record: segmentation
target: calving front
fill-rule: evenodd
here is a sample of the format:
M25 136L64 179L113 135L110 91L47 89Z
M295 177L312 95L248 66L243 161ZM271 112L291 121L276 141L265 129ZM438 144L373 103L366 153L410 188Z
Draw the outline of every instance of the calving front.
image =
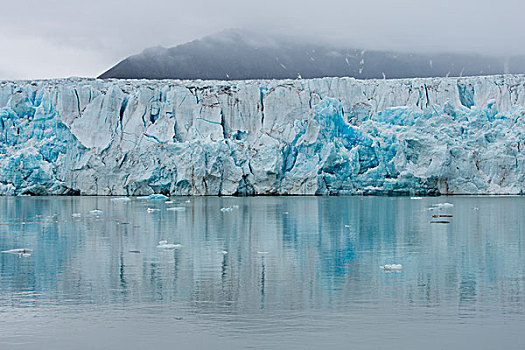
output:
M28 194L148 195L154 193L181 195L328 194L437 194L441 193L498 194L525 193L525 77L518 75L485 77L358 81L350 78L329 78L305 80L204 81L140 81L79 79L0 83L0 194L15 195Z

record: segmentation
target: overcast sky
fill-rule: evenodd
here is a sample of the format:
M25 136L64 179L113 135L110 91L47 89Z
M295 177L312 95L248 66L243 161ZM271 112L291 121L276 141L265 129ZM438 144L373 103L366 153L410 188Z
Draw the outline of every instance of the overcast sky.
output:
M303 35L315 40L328 40L352 47L409 51L459 51L484 53L525 54L525 0L331 0L266 0L262 1L240 0L114 0L14 0L2 2L0 28L0 79L26 79L80 76L95 77L128 55L137 53L148 47L160 45L169 47L229 28L243 28L274 34Z

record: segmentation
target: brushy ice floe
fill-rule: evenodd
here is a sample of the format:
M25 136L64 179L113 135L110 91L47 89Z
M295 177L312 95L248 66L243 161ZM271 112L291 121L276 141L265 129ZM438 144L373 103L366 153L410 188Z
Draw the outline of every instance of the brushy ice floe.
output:
M359 81L351 78L329 78L302 80L244 81L143 81L79 79L0 82L0 195L40 194L71 194L132 196L167 199L166 195L347 194L402 194L411 195L456 194L525 194L525 78L522 74L480 77Z

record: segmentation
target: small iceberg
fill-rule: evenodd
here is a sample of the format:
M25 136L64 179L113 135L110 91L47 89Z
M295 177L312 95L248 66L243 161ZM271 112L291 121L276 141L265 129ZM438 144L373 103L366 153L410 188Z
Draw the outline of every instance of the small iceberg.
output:
M423 198L421 197L410 197L411 200L420 200Z
M153 195L149 195L148 198L152 200L166 200L170 199L166 196L162 194L151 194Z
M162 249L175 249L180 248L183 246L180 244L176 244L168 243L168 241L164 240L162 240L158 242L157 248Z
M380 266L380 269L387 271L399 271L403 269L402 265L400 264L387 264Z
M219 210L222 212L230 212L234 209L231 207L224 207Z
M175 202L170 200L169 201L165 201L165 204L172 204Z
M103 214L103 211L98 209L93 209L95 210L92 210L89 212L90 214L95 216L99 216Z
M217 254L226 255L228 254L228 252L224 250L220 250L222 251L218 251Z
M184 207L169 207L171 208L167 208L166 210L171 211L175 211L182 212L186 210L186 208Z
M112 198L111 201L116 202L127 202L131 200L129 197L119 197L117 198Z
M148 206L147 211L149 213L160 211L160 209L154 208L149 208Z
M270 253L266 251L265 251L257 251L257 254L261 255L265 255Z
M73 213L71 216L74 218L81 218L82 216L82 214L80 213Z

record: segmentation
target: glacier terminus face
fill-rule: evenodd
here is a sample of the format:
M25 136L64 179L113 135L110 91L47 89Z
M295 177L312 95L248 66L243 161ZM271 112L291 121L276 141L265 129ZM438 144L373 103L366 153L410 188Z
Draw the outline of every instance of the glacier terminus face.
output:
M157 193L176 195L314 195L369 194L428 195L447 194L525 194L525 75L504 75L480 77L359 81L352 78L327 78L304 80L202 81L174 81L70 79L58 80L0 82L0 195L84 194L89 195L146 195Z

